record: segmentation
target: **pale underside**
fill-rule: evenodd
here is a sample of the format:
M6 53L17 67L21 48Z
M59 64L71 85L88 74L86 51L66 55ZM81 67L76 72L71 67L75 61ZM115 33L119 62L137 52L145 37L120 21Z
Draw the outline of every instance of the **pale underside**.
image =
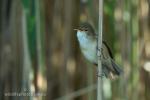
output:
M82 31L78 30L77 33L78 40L80 45L81 50L86 59L95 64L97 64L98 60L97 53L97 41L96 37L89 36L84 32L86 31ZM108 77L112 79L114 79L116 75L120 75L121 71L122 72L120 68L118 67L110 56L108 51L108 47L107 49L106 45L102 44L101 54L102 60L103 71L107 78Z
M91 62L93 63L97 63L97 57L96 53L97 43L96 44L97 41L92 39L88 39L91 38L87 36L85 32L81 31L79 31L78 30L77 35L79 42L81 50L86 59L87 59Z

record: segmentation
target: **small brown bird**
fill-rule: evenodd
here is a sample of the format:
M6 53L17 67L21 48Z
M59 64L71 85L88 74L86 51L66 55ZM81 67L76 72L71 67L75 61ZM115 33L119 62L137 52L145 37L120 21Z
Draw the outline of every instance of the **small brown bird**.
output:
M82 52L86 59L90 61L91 62L96 65L98 64L97 49L97 35L94 30L92 26L88 23L84 23L77 29L73 29L76 30L77 30L77 37L79 42L80 48ZM114 62L112 53L110 49L106 43L106 42L103 41L102 46L101 54L102 58L102 67L103 73L107 78L114 79L122 73L122 71L115 62Z

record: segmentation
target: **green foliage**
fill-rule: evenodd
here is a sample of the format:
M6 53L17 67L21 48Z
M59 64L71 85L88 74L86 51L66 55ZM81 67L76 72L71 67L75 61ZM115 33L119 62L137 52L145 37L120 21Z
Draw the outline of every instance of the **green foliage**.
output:
M113 17L114 13L114 10L116 1L115 0L109 1L111 0L106 0L104 3L104 10L105 14L109 14L108 15Z
M27 25L27 29L28 43L30 55L32 60L35 58L36 54L36 33L35 28L36 28L35 24L36 26L35 22L36 24L35 17L35 1L33 0L22 0L22 3L25 11L26 9L27 13L26 14L27 18L26 16L27 20L27 23L26 21Z
M36 39L35 26L35 16L29 16L27 17L28 21L27 28L28 28L28 32L27 36L28 34L28 40L29 38L28 43L30 52L31 58L34 58L36 54Z
M22 0L22 2L24 9L29 10L30 2L32 0Z
M104 37L104 41L105 39L110 46L111 46L112 52L116 52L115 51L114 45L116 41L114 40L116 40L115 37L115 27L114 22L115 24L114 20L115 21L114 17L114 13L115 9L116 0L106 0L104 3L104 23L106 23L102 25L104 25L104 35L103 33Z

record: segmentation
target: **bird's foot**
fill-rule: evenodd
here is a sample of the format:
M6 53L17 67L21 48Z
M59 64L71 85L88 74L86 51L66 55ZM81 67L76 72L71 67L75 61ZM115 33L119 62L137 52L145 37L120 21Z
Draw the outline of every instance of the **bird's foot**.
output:
M105 77L105 74L103 73L99 74L101 73L97 73L96 75L97 77L101 77L101 78Z
M102 56L103 48L98 48L97 46L97 55L100 59Z

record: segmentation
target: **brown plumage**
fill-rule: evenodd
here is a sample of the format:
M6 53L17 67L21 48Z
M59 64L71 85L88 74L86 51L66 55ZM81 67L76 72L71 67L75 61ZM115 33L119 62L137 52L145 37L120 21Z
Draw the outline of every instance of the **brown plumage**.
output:
M97 56L97 35L94 30L92 26L88 23L84 23L82 24L81 24L79 28L75 30L77 30L77 36L80 46L82 52L86 59L95 64L96 66L98 61ZM102 67L103 73L107 78L114 79L122 73L122 71L115 62L114 62L112 53L109 47L105 41L103 41L102 46L101 54L102 58Z

